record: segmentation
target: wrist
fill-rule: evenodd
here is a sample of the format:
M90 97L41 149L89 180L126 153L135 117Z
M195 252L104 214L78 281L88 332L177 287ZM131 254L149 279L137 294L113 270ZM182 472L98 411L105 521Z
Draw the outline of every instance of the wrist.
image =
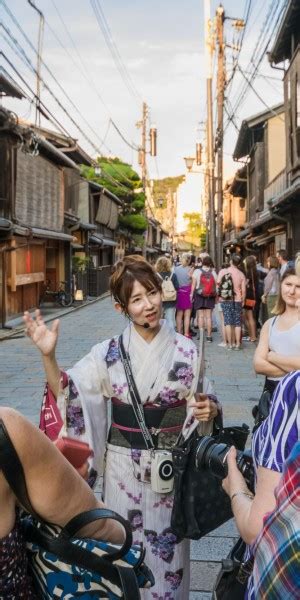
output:
M248 489L246 490L239 490L230 495L230 498L231 502L236 498L240 496L246 497L252 501L254 498L254 494L252 494Z

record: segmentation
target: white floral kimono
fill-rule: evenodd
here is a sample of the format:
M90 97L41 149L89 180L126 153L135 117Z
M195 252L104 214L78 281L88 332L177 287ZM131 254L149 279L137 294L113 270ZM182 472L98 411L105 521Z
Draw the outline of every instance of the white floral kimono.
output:
M155 586L148 590L141 590L142 600L186 600L189 595L189 540L178 543L170 528L170 521L173 498L172 493L165 495L153 492L149 483L145 482L150 466L150 452L107 444L107 400L113 397L125 403L131 403L125 374L119 353L118 336L94 346L89 354L68 371L70 394L67 421L69 435L79 435L90 443L95 453L94 467L100 471L106 450L104 474L104 500L107 506L129 520L132 526L134 543L143 543L146 550L146 563L155 575ZM123 334L124 347L129 354L134 378L142 401L166 407L185 398L188 404L196 390L199 374L199 366L196 346L191 340L175 332L162 319L160 331L149 344L137 332L133 325L128 325ZM198 424L188 407L182 431L186 438Z

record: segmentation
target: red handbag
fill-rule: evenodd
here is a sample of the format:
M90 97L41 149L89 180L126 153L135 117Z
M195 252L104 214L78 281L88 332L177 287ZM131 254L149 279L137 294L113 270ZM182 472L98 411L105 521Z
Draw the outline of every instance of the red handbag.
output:
M245 301L244 306L250 308L254 308L256 304L256 300L252 299L247 299L246 297Z

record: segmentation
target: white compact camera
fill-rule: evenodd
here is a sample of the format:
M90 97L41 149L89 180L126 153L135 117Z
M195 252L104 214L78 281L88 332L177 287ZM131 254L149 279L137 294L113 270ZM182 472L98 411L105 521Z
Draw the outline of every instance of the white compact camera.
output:
M174 473L172 456L171 452L167 451L160 450L155 452L154 456L151 461L151 487L153 491L162 494L171 492L173 490L174 482Z

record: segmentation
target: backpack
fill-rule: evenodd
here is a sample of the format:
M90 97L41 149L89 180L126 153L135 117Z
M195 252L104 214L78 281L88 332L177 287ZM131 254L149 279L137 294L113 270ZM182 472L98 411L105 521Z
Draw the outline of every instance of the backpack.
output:
M162 284L162 300L163 302L170 301L176 301L177 295L176 289L175 288L171 279L171 277L167 276L163 279Z
M233 300L234 298L234 287L232 278L231 274L227 272L222 277L219 283L218 288L218 295L221 299L225 301L228 300Z
M200 275L199 286L196 290L196 293L204 297L215 297L216 295L216 288L215 279L213 273L210 271L206 271L202 270Z

